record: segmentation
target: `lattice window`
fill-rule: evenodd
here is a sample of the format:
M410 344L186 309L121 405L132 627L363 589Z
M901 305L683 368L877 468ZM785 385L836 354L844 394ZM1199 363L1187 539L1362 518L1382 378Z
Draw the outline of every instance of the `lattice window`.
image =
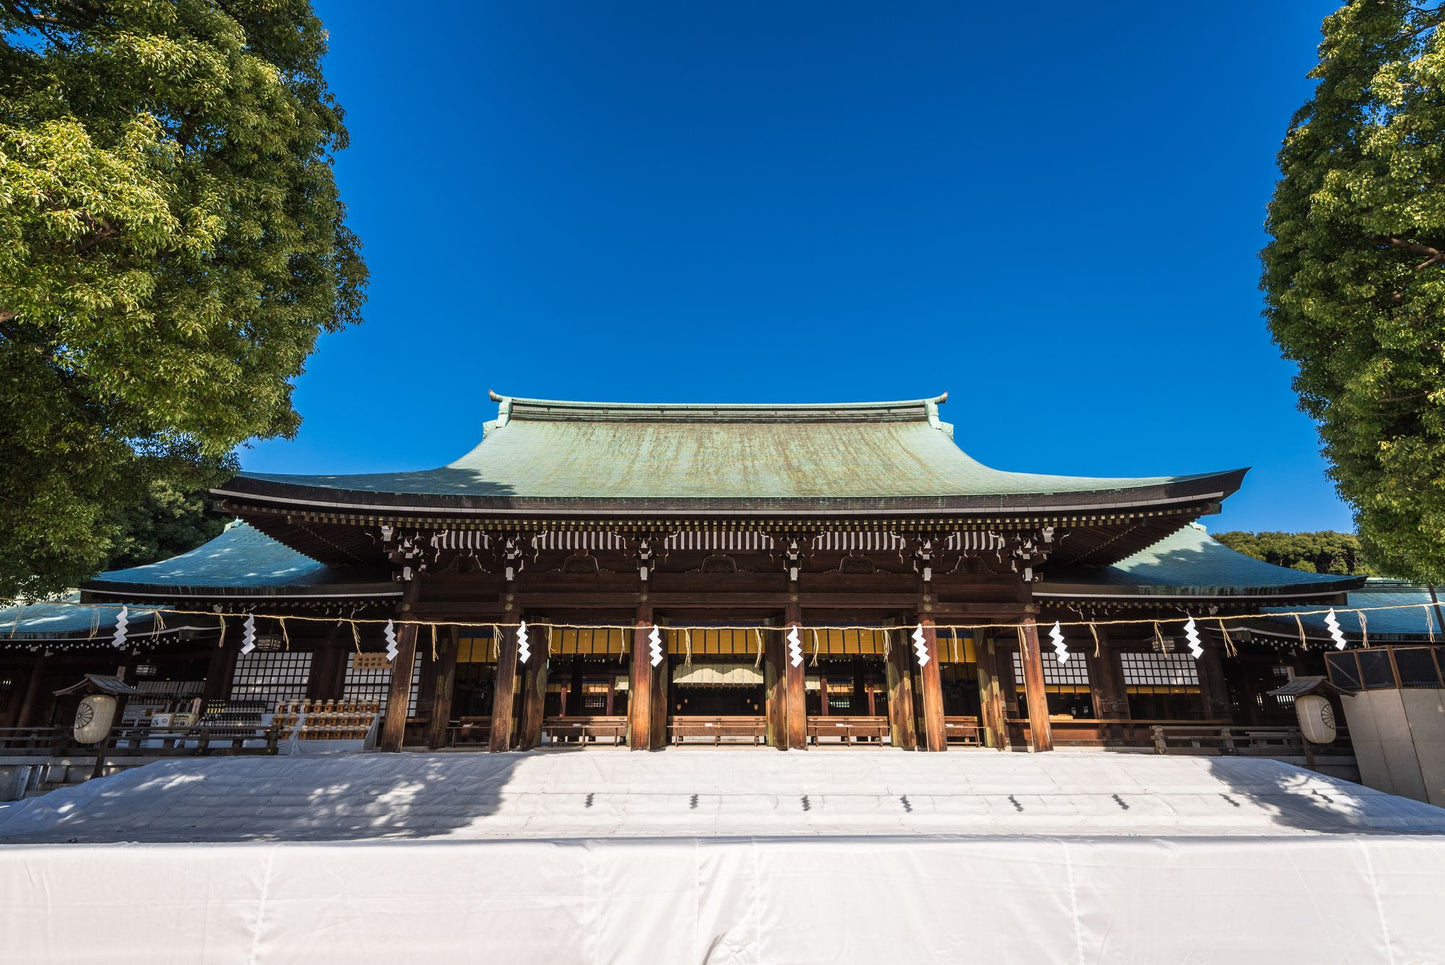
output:
M1123 652L1119 654L1125 687L1132 693L1164 693L1197 691L1199 687L1199 678L1194 660L1188 654L1145 652Z
M1087 693L1091 690L1087 663L1082 655L1073 652L1067 662L1060 664L1054 651L1045 651L1040 654L1046 691L1061 693ZM1012 654L1014 666L1014 678L1018 687L1023 688L1024 675L1021 654L1016 652Z
M231 701L257 701L265 703L267 712L273 712L278 701L297 700L306 698L312 655L309 651L288 651L268 652L260 650L238 656L233 677L230 697Z
M381 712L386 710L392 673L390 665L356 667L357 653L349 652L343 684L342 699L349 701L367 701L379 703ZM420 687L422 661L419 657L413 661L412 678L408 706L408 716L415 716Z

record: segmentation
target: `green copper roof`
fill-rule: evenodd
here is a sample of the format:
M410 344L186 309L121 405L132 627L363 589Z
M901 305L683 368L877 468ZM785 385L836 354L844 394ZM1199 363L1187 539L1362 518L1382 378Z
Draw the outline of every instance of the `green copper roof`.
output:
M1114 564L1090 570L1045 571L1044 581L1035 586L1036 597L1172 596L1209 597L1268 596L1299 596L1339 594L1364 584L1364 578L1307 573L1266 563L1236 552L1209 536L1201 526L1191 524L1150 546Z
M1436 601L1445 601L1445 587L1436 587L1433 599L1428 586L1372 579L1367 581L1363 590L1349 592L1346 607L1366 609L1364 627L1372 639L1379 641L1388 638L1406 638L1445 641L1445 633L1438 618ZM1343 632L1350 641L1360 641L1363 629L1356 613L1341 613L1337 618ZM1323 636L1329 633L1324 621L1325 613L1301 616L1301 620L1309 636ZM1297 633L1294 617L1278 620L1284 632ZM1277 612L1280 608L1264 608L1263 613ZM1400 609L1369 609L1378 607Z
M231 524L222 534L189 552L155 563L102 573L84 586L89 592L106 594L122 588L145 589L151 597L211 592L229 596L239 591L258 591L272 596L284 590L323 589L347 596L349 591L370 588L392 595L399 593L385 573L352 571L322 564L268 537L244 522Z
M561 402L500 398L499 418L487 425L483 440L460 460L435 470L361 475L280 475L245 473L218 494L271 492L270 485L335 492L490 500L690 501L869 500L983 500L996 508L1013 496L1043 497L1074 494L1121 494L1191 483L1219 498L1235 490L1241 473L1135 478L1097 478L1005 472L988 468L964 453L955 443L951 426L938 420L939 398L898 402L821 405L668 405Z

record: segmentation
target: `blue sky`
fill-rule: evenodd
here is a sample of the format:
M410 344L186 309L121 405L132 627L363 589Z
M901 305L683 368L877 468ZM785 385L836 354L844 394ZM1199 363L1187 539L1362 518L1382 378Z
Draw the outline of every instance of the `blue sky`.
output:
M943 412L969 454L1001 469L1093 475L1154 475L1255 467L1210 529L1351 529L1350 514L1332 492L1311 423L1296 410L1290 379L1261 319L1257 255L1278 145L1291 114L1308 96L1320 21L1336 3L1121 4L494 2L427 7L424 30L398 29L394 4L317 0L332 39L327 76L346 111L352 146L339 157L338 178L373 275L364 325L324 338L294 396L305 422L296 440L264 442L241 454L245 469L272 472L356 472L440 466L467 451L495 410L486 390L521 396L629 401L857 401L951 393Z

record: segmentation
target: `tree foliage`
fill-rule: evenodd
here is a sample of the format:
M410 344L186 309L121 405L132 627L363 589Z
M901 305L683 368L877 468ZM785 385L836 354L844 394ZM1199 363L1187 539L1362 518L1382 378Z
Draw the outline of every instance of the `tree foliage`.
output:
M332 155L347 142L341 114L320 72L326 37L307 0L0 0L0 464L0 596L49 591L84 579L107 561L135 524L125 509L165 492L179 493L222 470L227 453L247 438L290 435L300 422L291 404L291 386L323 331L335 331L358 319L366 273L333 180Z
M1397 0L1356 0L1325 19L1315 95L1295 116L1279 156L1280 178L1267 217L1272 240L1262 254L1267 319L1284 355L1300 365L1295 385L1303 409L1316 419L1337 488L1355 509L1358 532L1369 558L1385 572L1421 580L1445 577L1445 34L1445 5Z
M1215 539L1239 553L1276 565L1314 573L1345 575L1375 575L1363 556L1360 541L1354 534L1329 531L1295 533L1230 531L1213 535Z

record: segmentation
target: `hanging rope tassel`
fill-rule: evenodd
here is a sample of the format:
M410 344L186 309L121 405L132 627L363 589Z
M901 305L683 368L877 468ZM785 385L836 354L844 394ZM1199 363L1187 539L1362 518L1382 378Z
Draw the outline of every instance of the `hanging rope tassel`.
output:
M1162 654L1165 649L1165 642L1162 633L1161 626L1157 620L1152 623L1155 645Z
M218 614L220 633L218 643L218 648L224 647L226 634L226 623L224 614Z
M1357 616L1360 624L1362 639L1362 648L1370 648L1368 633L1367 617L1364 611L1359 610Z
M692 657L693 653L690 629L683 628L685 655L685 666L692 667Z
M819 645L819 637L817 628L811 630L812 635L813 647L810 667L815 668L818 666Z
M1093 655L1096 659L1101 657L1101 648L1100 639L1098 634L1096 625L1091 621L1088 626L1094 645L1094 651Z
M1301 619L1299 614L1295 614L1294 618L1296 622L1299 636L1300 645L1302 649L1307 649L1307 642L1305 632L1303 628Z
M1428 639L1431 644L1436 643L1435 634L1435 620L1431 609L1427 607L1424 611L1426 618Z
M501 628L499 624L491 624L491 640L492 658L494 662L499 660Z
M754 632L756 637L757 647L757 654L754 665L754 669L760 668L762 663L764 650L764 643L761 628L754 628Z
M280 633L283 639L285 650L289 652L291 648L289 636L286 625L286 619L283 617L279 619L279 627Z
M1237 649L1228 630L1224 620L1221 617L1218 622L1224 645L1226 656L1232 657L1237 656Z
M438 662L437 639L437 627L435 623L430 624L431 630L431 658L434 664Z
M358 655L362 652L361 648L361 644L358 626L354 621L347 621L352 631L354 643L355 651Z

